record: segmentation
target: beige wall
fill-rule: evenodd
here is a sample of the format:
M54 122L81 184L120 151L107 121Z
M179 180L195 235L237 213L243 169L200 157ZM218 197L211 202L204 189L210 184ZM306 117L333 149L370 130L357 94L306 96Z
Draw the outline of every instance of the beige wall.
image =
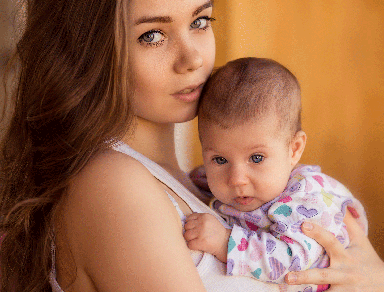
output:
M302 162L321 165L324 172L334 177L346 185L365 205L370 224L369 238L384 260L384 0L323 0L319 1L265 0L221 0L215 2L217 22L214 24L217 42L217 65L221 65L232 59L247 56L255 56L273 58L287 66L298 78L302 85L303 113L303 127L309 138ZM202 163L197 137L195 132L193 138L195 142L195 165Z

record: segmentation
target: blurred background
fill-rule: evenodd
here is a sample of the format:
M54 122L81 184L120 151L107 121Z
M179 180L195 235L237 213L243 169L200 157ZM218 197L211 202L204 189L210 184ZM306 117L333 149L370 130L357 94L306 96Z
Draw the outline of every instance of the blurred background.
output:
M380 256L384 259L384 0L322 0L318 1L290 0L215 0L214 26L217 48L216 66L220 66L233 59L249 56L265 57L275 59L290 69L299 79L302 89L303 117L303 128L309 137L302 163L320 165L325 173L335 178L347 186L366 208L369 222L369 237ZM181 166L186 172L203 163L196 128L196 120L177 127L176 143ZM14 7L17 0L0 0L0 78L3 65L8 57L18 30L13 19L15 12ZM0 106L4 99L4 94L1 87L0 94Z

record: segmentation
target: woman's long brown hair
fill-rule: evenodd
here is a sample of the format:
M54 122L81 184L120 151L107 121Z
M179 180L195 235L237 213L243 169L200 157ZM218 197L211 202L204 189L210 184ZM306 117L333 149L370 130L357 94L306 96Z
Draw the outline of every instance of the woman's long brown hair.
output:
M17 86L12 96L12 117L1 142L0 157L0 232L4 237L0 247L1 292L15 291L19 292L44 291L51 291L48 280L49 273L51 269L51 245L54 213L58 203L64 195L70 180L80 171L93 155L107 148L131 129L132 114L129 102L128 83L127 50L125 38L124 20L126 5L120 0L27 0L27 16L23 35L17 44L14 58L17 62Z

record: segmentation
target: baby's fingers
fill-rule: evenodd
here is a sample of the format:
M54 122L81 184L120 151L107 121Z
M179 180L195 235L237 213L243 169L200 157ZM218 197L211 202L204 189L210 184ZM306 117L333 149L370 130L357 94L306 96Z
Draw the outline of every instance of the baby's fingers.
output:
M184 234L184 239L189 243L190 241L195 240L198 236L198 231L197 233L196 229L188 229L190 230L186 230Z

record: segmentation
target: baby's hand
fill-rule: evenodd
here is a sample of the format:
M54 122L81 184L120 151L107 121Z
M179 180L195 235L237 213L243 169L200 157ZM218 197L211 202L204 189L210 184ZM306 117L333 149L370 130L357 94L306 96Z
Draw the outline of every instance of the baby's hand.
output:
M228 241L231 233L231 229L226 229L213 215L205 213L194 213L187 217L185 227L185 232L184 237L187 242L188 247L193 250L198 250L210 253L216 256L222 262L226 263L227 259L227 251Z

